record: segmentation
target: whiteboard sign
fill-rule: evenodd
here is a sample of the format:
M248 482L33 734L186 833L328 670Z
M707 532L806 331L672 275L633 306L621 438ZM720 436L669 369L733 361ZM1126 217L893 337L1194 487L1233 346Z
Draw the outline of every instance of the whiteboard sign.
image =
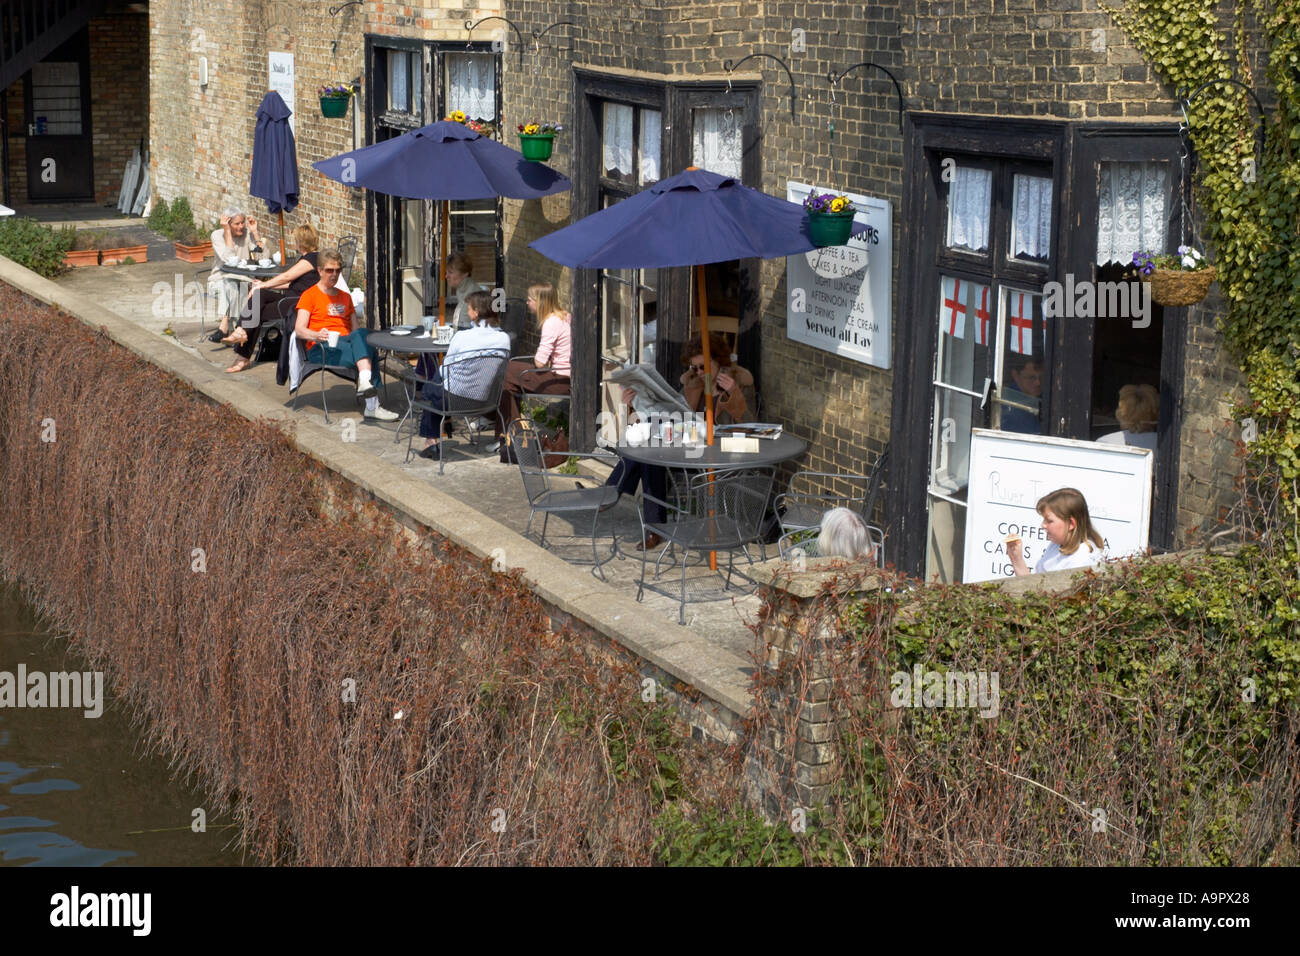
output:
M294 115L296 111L294 94L295 78L294 54L286 52L269 52L269 73L268 90L279 93L291 112L289 119L290 128L296 133L294 125Z
M849 196L857 209L854 221L869 225L869 231L851 239L847 246L829 247L787 258L787 332L788 338L861 362L888 370L891 362L892 270L892 210L888 201L849 192L836 193ZM814 187L796 182L787 183L787 199L801 204Z
M1011 532L1022 535L1025 564L1032 570L1049 545L1035 506L1040 498L1060 488L1072 487L1084 494L1092 523L1105 540L1109 558L1138 554L1148 548L1153 457L1149 449L974 428L971 439L963 582L970 583L1014 576L1003 541Z

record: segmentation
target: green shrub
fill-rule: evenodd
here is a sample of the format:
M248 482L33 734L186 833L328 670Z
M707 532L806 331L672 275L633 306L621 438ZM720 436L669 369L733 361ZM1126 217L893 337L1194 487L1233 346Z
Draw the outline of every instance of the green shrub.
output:
M54 279L64 271L63 257L72 247L76 231L68 226L57 230L30 218L20 217L0 217L0 254L46 278Z
M192 209L186 197L182 196L172 202L168 223L169 230L168 235L172 240L194 245L198 231L194 218Z
M166 200L160 196L156 201L149 215L147 222L149 228L156 233L165 236L169 236L171 210Z

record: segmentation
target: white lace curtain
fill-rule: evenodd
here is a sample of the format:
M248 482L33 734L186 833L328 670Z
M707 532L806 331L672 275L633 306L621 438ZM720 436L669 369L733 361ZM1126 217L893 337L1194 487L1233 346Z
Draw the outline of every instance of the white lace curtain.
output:
M463 111L469 119L496 121L495 70L495 57L488 54L446 54L445 67L447 74L447 113L457 110Z
M638 173L638 185L646 185L658 181L661 177L660 161L661 145L661 113L657 110L642 109L641 114L641 122L639 148L640 152L640 167Z
M1012 256L1045 260L1050 256L1052 216L1052 179L1018 174L1013 177Z
M1166 246L1168 178L1169 170L1165 163L1117 162L1100 163L1097 263L1101 264L1116 263L1129 264L1135 251L1164 251Z
M743 143L742 129L743 111L721 108L694 109L692 164L716 173L741 179Z
M949 190L947 236L946 244L950 247L982 252L987 250L991 204L992 170L975 167L957 165Z
M633 106L614 103L605 103L603 107L602 163L605 174L616 179L629 178L633 172Z

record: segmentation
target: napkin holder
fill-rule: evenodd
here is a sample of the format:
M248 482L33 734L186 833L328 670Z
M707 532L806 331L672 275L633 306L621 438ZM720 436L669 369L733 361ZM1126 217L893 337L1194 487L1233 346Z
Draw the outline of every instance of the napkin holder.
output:
M720 448L723 453L733 453L756 454L760 449L760 440L754 437L725 435L719 439Z

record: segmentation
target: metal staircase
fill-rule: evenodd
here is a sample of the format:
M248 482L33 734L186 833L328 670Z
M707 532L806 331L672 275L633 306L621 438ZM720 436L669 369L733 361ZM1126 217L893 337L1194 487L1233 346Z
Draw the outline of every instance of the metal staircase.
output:
M0 0L0 90L5 90L104 10L107 0Z

